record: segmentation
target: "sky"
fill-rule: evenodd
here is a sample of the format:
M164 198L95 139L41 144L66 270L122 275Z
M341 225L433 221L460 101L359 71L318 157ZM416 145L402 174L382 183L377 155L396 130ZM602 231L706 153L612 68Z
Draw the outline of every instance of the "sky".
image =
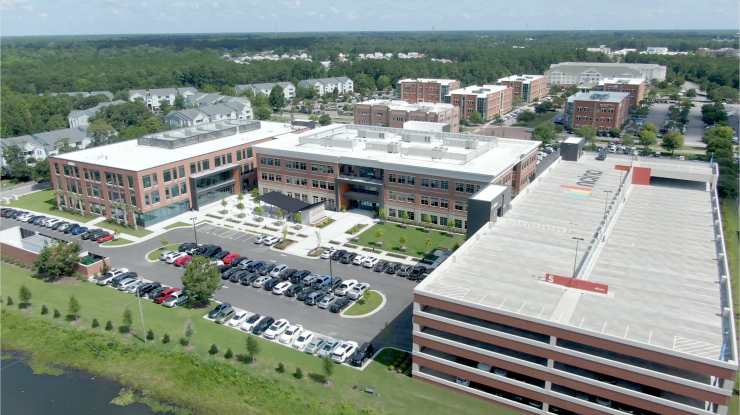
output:
M519 0L515 1L423 0L378 0L372 1L336 0L201 0L195 1L114 0L0 0L0 36L52 35L133 34L256 32L396 31L513 30L666 30L739 29L740 3L736 0L621 0L617 2L577 0Z

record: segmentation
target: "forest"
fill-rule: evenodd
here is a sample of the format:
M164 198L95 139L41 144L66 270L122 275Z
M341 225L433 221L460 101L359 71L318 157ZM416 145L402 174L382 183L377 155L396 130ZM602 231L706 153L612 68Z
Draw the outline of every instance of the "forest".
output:
M544 32L494 32L328 33L263 35L245 34L40 37L5 38L2 50L3 98L0 108L0 137L10 137L62 128L69 110L87 108L97 103L73 97L42 95L49 92L106 90L116 94L116 98L126 99L128 89L193 86L201 90L219 91L238 84L283 81L297 82L311 77L347 76L355 80L356 87L373 90L379 83L383 86L406 77L442 77L460 79L464 85L487 83L511 74L542 73L553 63L564 61L612 61L602 53L586 52L585 48L605 44L614 50L624 48L644 49L648 46L665 46L673 50L694 52L700 47L739 47L733 32L608 32L604 31ZM698 83L708 90L722 90L718 97L736 100L739 86L737 59L689 56L669 56L628 54L625 61L658 63L669 66L668 80L674 83L687 80ZM239 64L219 58L224 53L235 55L265 51L280 53L304 51L314 57L312 62L300 60L253 61L249 64ZM425 53L429 57L451 59L452 63L433 62L429 59L377 59L354 60L356 54L376 52L411 52ZM155 120L147 118L126 126L151 129ZM332 60L331 68L327 73L318 61ZM337 59L339 52L350 56L350 61L341 62ZM148 119L149 126L140 125ZM720 42L717 38L732 40Z

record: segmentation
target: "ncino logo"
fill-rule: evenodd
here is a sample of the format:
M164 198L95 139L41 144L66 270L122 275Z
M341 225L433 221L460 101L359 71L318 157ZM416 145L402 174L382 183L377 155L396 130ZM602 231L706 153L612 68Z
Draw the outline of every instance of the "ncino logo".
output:
M581 186L590 187L594 187L594 186L603 173L604 172L592 170L587 170L583 175L579 177L577 185Z

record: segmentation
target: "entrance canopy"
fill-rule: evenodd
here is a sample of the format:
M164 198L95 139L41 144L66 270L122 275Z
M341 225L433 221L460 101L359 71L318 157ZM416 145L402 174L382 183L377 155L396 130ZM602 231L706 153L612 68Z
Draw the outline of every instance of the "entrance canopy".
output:
M296 198L291 197L275 191L260 196L259 200L264 203L274 206L284 211L293 213L297 213L313 206Z

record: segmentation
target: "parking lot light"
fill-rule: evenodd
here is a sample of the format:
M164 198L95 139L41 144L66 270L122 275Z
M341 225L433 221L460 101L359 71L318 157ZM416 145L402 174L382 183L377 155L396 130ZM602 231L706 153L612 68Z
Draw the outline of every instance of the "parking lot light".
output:
M198 245L197 240L196 224L195 222L197 218L196 217L192 217L191 220L193 222L193 226L195 242L196 246Z

